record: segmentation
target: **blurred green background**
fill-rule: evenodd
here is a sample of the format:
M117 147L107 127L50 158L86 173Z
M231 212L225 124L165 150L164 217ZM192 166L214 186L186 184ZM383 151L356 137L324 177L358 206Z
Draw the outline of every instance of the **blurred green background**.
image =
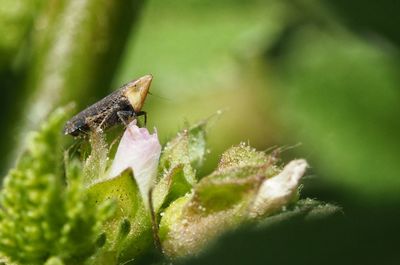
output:
M301 157L306 158L311 166L304 181L303 196L321 199L341 205L348 221L315 224L319 229L298 236L320 243L324 235L322 227L332 227L328 236L336 238L338 252L325 255L354 255L352 261L371 248L379 253L377 260L385 259L389 265L395 258L387 254L394 247L396 227L400 220L400 176L398 172L400 140L400 47L400 3L396 1L376 1L248 0L124 1L102 0L0 0L0 83L2 94L0 98L1 148L0 171L4 176L21 149L25 133L38 125L55 106L75 101L78 110L96 101L121 85L144 74L153 73L152 95L148 97L145 107L149 117L148 128L156 127L163 143L187 122L192 123L224 109L224 113L213 125L209 133L209 155L201 175L214 169L222 150L243 140L262 151L277 145L287 149L282 155L285 160ZM268 241L243 233L256 245L261 242L266 247L276 240L271 234ZM207 264L228 250L222 247L210 252ZM295 247L297 241L281 242L281 254ZM267 254L256 252L256 260L264 261ZM378 264L369 258L363 264ZM320 244L313 244L314 251L319 251ZM288 232L283 227L280 236Z

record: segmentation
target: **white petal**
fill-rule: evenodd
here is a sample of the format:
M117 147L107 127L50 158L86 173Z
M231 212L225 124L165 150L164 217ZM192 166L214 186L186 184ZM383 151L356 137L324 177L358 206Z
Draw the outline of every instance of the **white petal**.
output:
M261 186L259 190L255 200L250 210L250 216L253 217L267 215L285 206L296 193L299 182L301 178L304 174L308 166L307 162L303 158L298 160L294 160L287 164L281 172L277 175L264 181Z

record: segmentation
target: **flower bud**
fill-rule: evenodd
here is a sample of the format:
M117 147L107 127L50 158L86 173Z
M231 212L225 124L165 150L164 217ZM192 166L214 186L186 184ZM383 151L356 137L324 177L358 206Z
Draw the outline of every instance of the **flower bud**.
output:
M148 200L149 192L153 185L156 177L157 168L161 151L161 147L156 130L153 134L150 134L147 128L139 128L136 124L136 120L133 120L128 126L124 133L120 142L113 162L109 174L109 178L113 178L121 174L126 169L131 168L135 179L137 183L145 205L148 206Z
M287 164L279 174L271 178L267 179L262 183L254 202L250 210L250 216L253 217L269 215L279 210L283 207L287 205L296 194L300 179L304 174L308 165L304 159L297 159L299 160L294 160Z

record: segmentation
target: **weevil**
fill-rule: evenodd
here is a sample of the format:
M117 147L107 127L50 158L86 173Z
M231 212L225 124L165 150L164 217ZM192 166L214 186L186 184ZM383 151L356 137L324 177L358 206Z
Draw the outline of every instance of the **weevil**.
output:
M143 115L146 124L147 118L146 112L142 111L142 108L147 95L149 93L149 89L152 79L152 75L146 75L136 80L134 80L124 85L109 95L92 105L88 107L70 119L65 125L64 130L64 134L68 134L74 136L78 136L85 134L94 129L98 128L105 130L121 123L127 124L128 121Z

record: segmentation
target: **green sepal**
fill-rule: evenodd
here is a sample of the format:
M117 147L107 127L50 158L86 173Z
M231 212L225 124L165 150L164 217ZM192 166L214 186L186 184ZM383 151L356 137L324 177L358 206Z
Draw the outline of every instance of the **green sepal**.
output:
M192 184L187 181L185 177L183 169L183 165L178 165L167 173L165 175L157 184L154 189L153 194L153 200L155 212L158 212L163 206L167 206L173 201L177 199L187 193L192 189Z
M277 160L263 152L257 151L244 144L240 144L229 149L223 154L218 167L214 172L200 180L193 188L193 192L190 194L177 200L168 207L163 214L160 227L160 237L162 241L164 251L171 256L180 256L195 253L210 240L220 233L233 228L244 221L248 220L248 210L256 195L260 186L263 181L279 172L278 167L273 163Z
M160 158L159 171L159 179L157 184L154 189L153 196L154 208L157 213L163 206L165 207L173 201L189 192L197 181L196 174L196 170L199 169L203 162L206 151L206 127L208 120L204 120L191 127L180 132L177 136L167 143L163 150Z
M311 220L328 218L332 216L341 215L343 214L342 208L336 205L322 202L317 200L311 199L303 199L298 201L289 207L285 210L278 213L272 216L265 218L258 223L257 226L262 229L272 227L277 224L294 219L298 219L300 218L306 221Z
M106 142L105 135L101 132L96 130L89 133L89 139L91 150L90 155L86 158L83 169L82 168L83 174L83 181L85 186L89 186L94 183L102 180L106 175L106 171L108 166L109 158L108 159L109 151L109 147Z
M188 182L194 184L196 181L196 170L202 165L206 149L205 141L206 131L205 131L207 122L203 121L193 126L178 133L177 136L166 144L162 152L160 159L160 164L159 168L162 175L165 172L172 170L179 165L183 165L184 174Z
M238 145L230 148L223 153L219 162L218 167L218 171L224 171L232 168L251 167L249 166L258 167L265 165L269 161L270 157L263 152L258 151L242 142Z

